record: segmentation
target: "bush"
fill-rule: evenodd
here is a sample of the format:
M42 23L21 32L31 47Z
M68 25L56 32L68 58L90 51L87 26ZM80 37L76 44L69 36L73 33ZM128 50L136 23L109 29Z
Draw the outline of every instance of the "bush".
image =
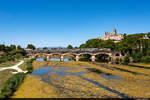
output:
M22 73L18 73L16 74L6 81L5 85L3 86L1 91L0 98L8 98L13 95L13 92L17 90L18 86L22 83L24 79L26 74Z
M118 64L119 64L119 58L116 58L115 63Z
M131 57L133 58L133 62L137 63L142 61L141 60L141 59L143 55L142 52L138 52L140 53L136 53Z
M122 58L120 58L120 64L122 64Z
M130 58L128 54L124 57L124 64L127 65L128 65L129 62L130 64Z
M27 61L26 64L27 67L26 68L29 74L30 73L34 70L33 69L32 62L36 59L31 59Z
M111 59L111 63L114 63L114 59L112 57Z
M141 62L146 63L150 63L150 57L146 56L142 57L142 58Z

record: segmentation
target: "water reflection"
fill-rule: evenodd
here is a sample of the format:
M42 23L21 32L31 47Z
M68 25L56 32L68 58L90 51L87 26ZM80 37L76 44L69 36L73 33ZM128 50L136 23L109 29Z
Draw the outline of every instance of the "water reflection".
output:
M45 61L43 57L39 57L41 58L37 58L36 61L41 62Z
M39 62L47 61L46 60L46 58L42 57L35 59ZM60 58L50 58L49 61L60 61ZM64 61L76 61L74 59L66 58L65 57Z
M60 58L50 58L50 61L60 61Z
M45 74L45 75L51 72L53 72L58 76L72 75L79 75L88 73L86 72L81 72L83 71L77 72L66 72L66 70L74 70L74 68L70 68L60 67L55 67L51 66L53 67L39 67L41 68L31 73L31 75L40 75Z
M41 68L31 73L31 75L37 75L46 74L51 71L52 71L54 67L48 67L50 68L43 67L39 67Z

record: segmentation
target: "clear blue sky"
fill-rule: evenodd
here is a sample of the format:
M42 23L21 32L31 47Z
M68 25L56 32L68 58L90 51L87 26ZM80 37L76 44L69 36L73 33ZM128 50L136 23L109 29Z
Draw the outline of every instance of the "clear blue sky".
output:
M150 0L0 0L0 43L5 42L6 45L14 44L19 45L26 47L27 44L31 43L38 47L49 46L66 46L71 43L74 46L78 46L82 43L89 39L98 37L100 33L102 37L105 30L111 32L113 28L117 28L118 32L121 33L134 34L132 33L149 32L150 30Z

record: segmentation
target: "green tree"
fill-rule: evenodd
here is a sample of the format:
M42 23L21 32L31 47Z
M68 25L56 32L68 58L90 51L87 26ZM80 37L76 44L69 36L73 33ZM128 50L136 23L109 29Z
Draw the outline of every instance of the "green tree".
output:
M81 44L79 48L85 48L85 44Z
M72 45L68 45L67 49L73 49Z
M0 51L4 51L5 49L5 45L1 44L3 45L0 45Z
M22 50L23 49L19 44L17 47L17 50Z
M143 58L142 56L141 62L146 63L150 63L150 57L148 56L144 56Z
M143 57L143 53L141 52L137 52L139 53L133 53L132 59L133 57L133 62L137 63L140 62L141 62L141 58Z
M16 46L14 45L10 45L10 49L12 50L16 49Z
M78 49L78 47L73 47L76 49Z
M28 44L27 47L28 48L33 50L36 49L34 45L30 44Z
M128 65L129 62L130 64L130 57L128 53L124 58L124 64L127 65Z
M48 48L47 47L43 47L43 50L48 50Z

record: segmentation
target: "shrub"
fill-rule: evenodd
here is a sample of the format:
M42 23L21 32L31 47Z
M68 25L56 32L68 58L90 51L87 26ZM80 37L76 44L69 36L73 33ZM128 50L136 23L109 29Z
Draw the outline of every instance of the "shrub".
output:
M0 96L0 98L8 98L13 95L13 92L16 91L16 90L18 87L23 81L25 77L25 74L23 73L18 73L16 74L7 80L5 84L2 88Z
M31 73L33 70L32 62L36 59L31 59L27 61L26 64L27 67L26 68L28 71L28 73Z
M142 61L141 60L141 59L143 55L142 52L138 52L140 53L135 53L132 58L133 58L133 62L137 63Z
M124 57L124 64L127 65L128 65L129 62L130 64L130 58L128 54Z
M116 58L115 63L118 64L119 64L119 58Z
M111 63L114 63L114 59L112 57L111 59Z
M122 58L120 58L120 64L122 64Z
M146 56L142 57L142 58L141 62L146 63L150 63L150 57Z

